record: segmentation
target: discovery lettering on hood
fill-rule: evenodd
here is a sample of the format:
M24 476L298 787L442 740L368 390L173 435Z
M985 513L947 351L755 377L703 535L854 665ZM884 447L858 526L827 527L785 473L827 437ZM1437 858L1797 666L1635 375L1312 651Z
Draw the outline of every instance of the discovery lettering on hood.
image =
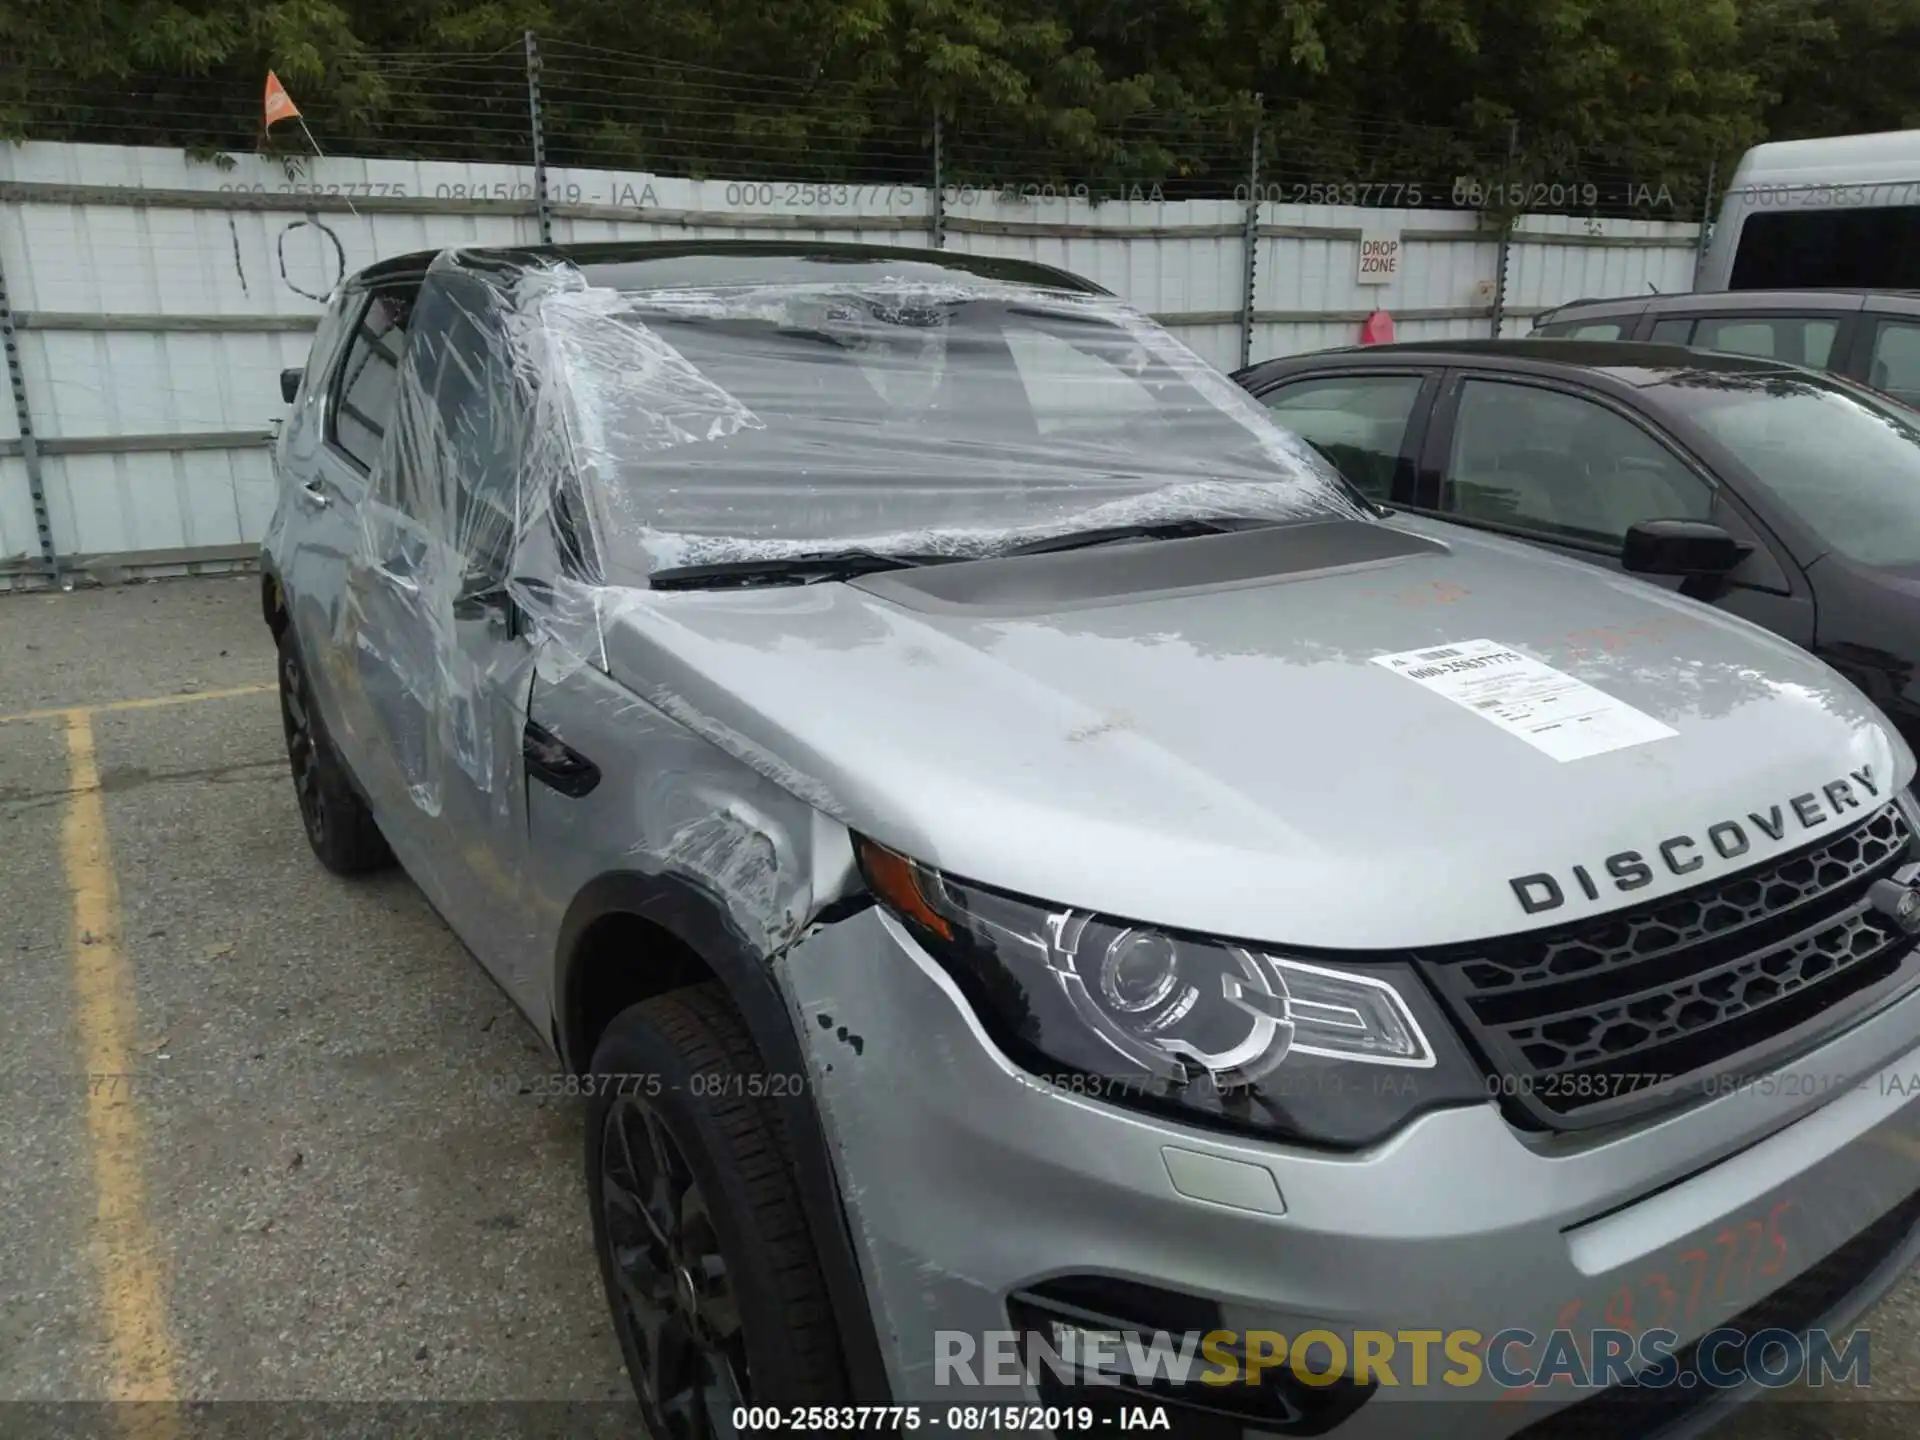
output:
M1631 892L1651 884L1656 876L1655 862L1671 874L1682 877L1704 869L1710 853L1725 861L1738 860L1754 847L1748 826L1769 840L1778 841L1792 830L1815 830L1863 806L1862 794L1876 801L1883 793L1868 764L1843 777L1736 819L1724 819L1706 826L1701 837L1685 833L1669 836L1651 847L1652 857L1640 850L1625 850L1606 857L1595 869L1602 871L1617 892ZM1567 894L1556 874L1544 871L1512 878L1508 882L1520 905L1531 916L1566 905ZM1600 883L1585 864L1572 864L1568 873L1589 900L1601 897Z

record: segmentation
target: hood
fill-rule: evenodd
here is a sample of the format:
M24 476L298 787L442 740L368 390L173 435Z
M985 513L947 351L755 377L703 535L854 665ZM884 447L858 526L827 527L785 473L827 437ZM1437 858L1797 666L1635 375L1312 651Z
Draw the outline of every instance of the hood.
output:
M1884 803L1912 779L1913 756L1864 697L1819 660L1749 624L1600 567L1432 522L1338 521L894 572L857 583L699 593L628 592L605 624L605 662L615 680L770 773L842 823L920 860L974 881L1142 922L1273 943L1358 950L1447 943L1555 924L1679 891L1809 842ZM1567 722L1533 734L1525 710Z

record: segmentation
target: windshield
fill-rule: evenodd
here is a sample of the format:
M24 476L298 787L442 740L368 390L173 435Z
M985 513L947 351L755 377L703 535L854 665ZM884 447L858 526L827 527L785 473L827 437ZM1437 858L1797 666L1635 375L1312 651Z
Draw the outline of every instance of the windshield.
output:
M1835 551L1859 563L1880 568L1920 565L1920 415L1848 387L1790 374L1699 373L1661 387L1663 395L1689 414L1691 420L1726 448Z
M605 555L621 571L818 553L851 547L896 554L987 555L1028 539L1100 527L1226 516L1283 520L1361 514L1358 502L1323 461L1227 379L1157 327L1112 301L983 283L976 286L788 287L699 292L565 291L543 300L539 317L569 399L567 420L577 463L606 518Z

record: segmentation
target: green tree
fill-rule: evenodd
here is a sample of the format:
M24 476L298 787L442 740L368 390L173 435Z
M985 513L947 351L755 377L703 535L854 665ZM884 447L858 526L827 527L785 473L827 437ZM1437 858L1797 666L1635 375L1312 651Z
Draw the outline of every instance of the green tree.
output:
M747 179L921 180L927 176L936 115L950 179L1047 182L1156 180L1224 189L1244 177L1260 95L1266 175L1327 183L1433 181L1456 175L1685 187L1760 139L1920 125L1920 0L1164 0L797 0L778 6L737 0L588 0L562 7L535 0L104 0L11 0L0 7L0 134L237 149L259 144L259 88L269 66L282 76L329 152L523 161L528 149L522 34L541 35L548 138L555 160ZM273 142L297 151L305 140L282 129Z
M1769 138L1786 139L1920 127L1920 11L1920 0L1832 0L1816 5L1800 0L1746 0L1741 64L1753 75L1762 95L1760 116Z

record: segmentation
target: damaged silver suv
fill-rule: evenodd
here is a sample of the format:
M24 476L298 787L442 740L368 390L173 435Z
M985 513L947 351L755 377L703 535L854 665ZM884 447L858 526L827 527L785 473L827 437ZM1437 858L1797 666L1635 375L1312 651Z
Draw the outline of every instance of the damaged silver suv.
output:
M1920 1206L1920 900L1912 753L1864 698L1810 655L1703 604L1569 559L1371 506L1214 368L1106 292L1051 268L935 252L798 244L692 243L437 252L387 261L349 279L329 304L275 451L282 498L262 557L293 779L312 849L343 875L399 861L572 1072L586 1097L586 1172L600 1267L636 1391L655 1437L865 1428L1466 1436L1655 1432L1754 1391L1805 1331L1848 1324L1911 1261ZM1650 526L1671 573L1714 570L1735 538L1696 518Z

